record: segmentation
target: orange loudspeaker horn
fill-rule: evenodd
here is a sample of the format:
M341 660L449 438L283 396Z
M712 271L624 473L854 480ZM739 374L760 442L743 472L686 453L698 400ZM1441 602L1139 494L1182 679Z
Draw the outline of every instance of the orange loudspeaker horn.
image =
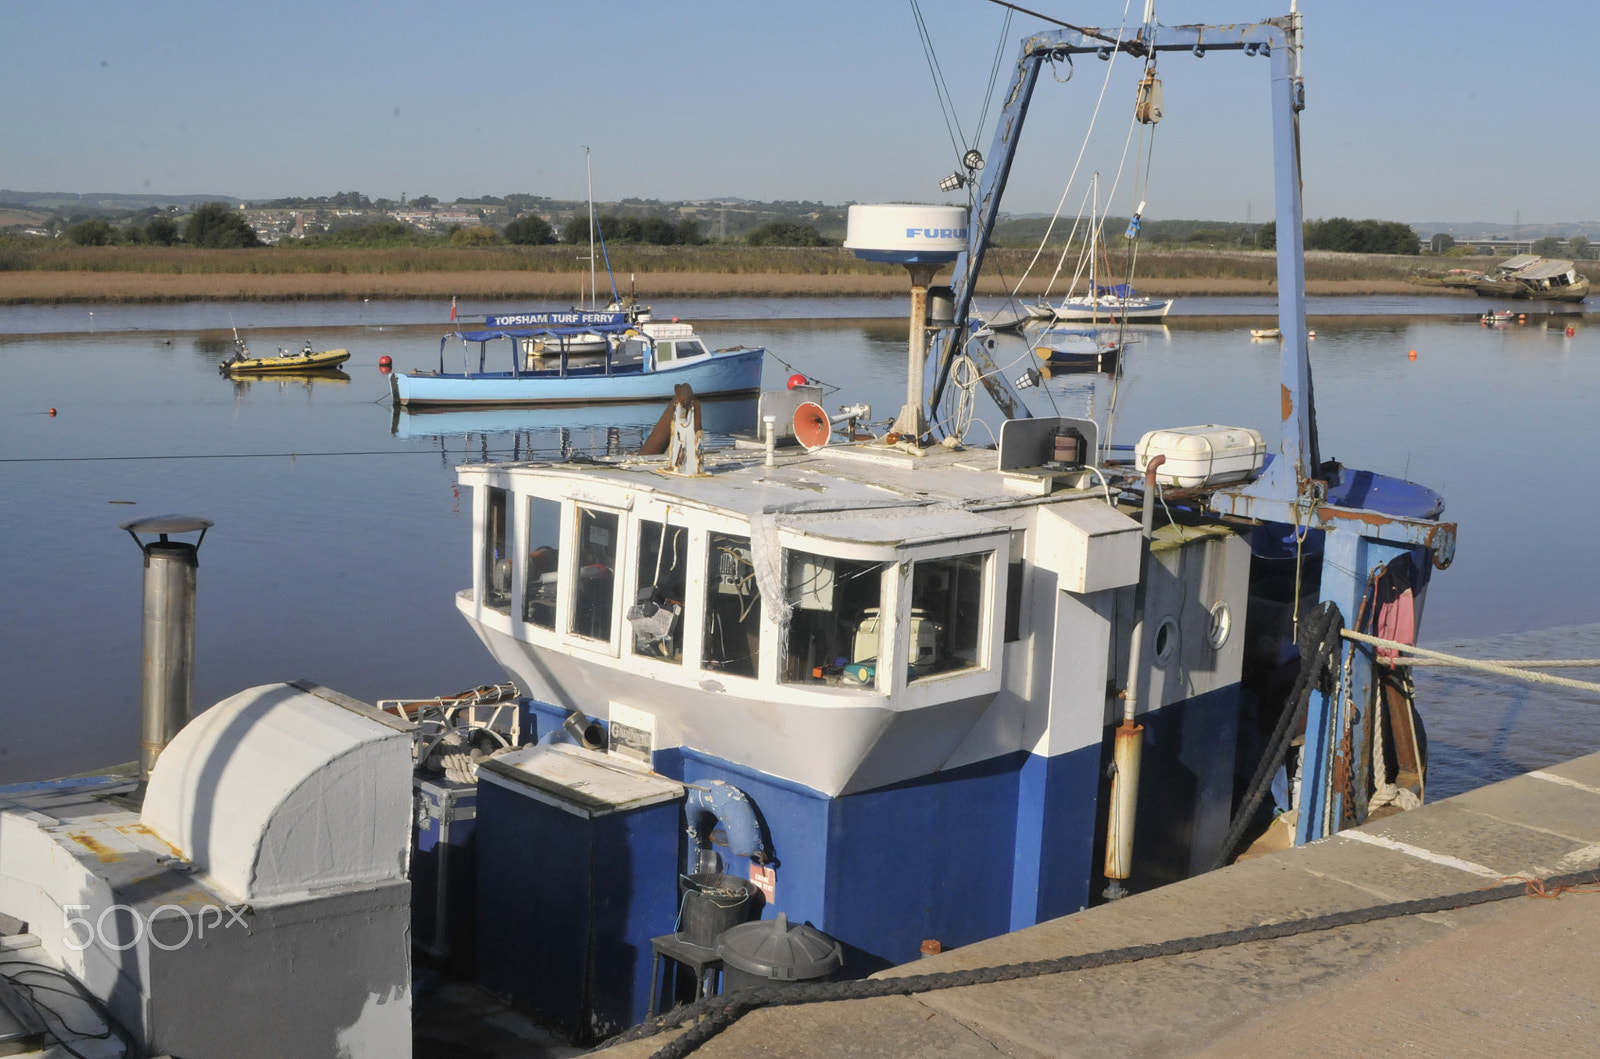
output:
M793 432L796 439L808 452L815 451L827 445L831 436L831 422L824 409L814 402L804 402L797 408L793 420Z

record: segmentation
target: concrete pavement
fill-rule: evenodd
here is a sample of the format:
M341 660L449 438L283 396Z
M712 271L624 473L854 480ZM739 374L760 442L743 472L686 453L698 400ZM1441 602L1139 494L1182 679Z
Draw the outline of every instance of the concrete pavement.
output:
M763 1009L747 1015L695 1053L705 1059L826 1056L1367 1055L1400 1050L1419 1055L1581 1054L1594 1051L1600 1022L1600 893L1569 892L1552 898L1524 897L1466 909L1395 919L1105 968L897 997ZM1367 825L1314 844L1242 862L1223 870L884 972L880 977L967 969L1053 958L1490 887L1512 877L1542 878L1600 867L1600 755L1591 755ZM622 1059L647 1056L674 1036L668 1033L600 1053Z

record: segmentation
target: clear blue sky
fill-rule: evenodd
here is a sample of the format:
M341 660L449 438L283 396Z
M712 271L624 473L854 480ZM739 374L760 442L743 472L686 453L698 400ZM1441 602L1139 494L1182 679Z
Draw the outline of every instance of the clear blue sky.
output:
M954 157L906 0L567 2L160 4L58 0L0 7L7 54L0 80L6 115L0 186L26 190L227 194L258 198L358 190L374 197L532 193L575 199L584 196L583 144L593 148L596 198L790 198L828 201L932 200ZM1533 6L1475 0L1304 0L1308 108L1303 116L1307 215L1511 223L1600 220L1600 148L1583 71L1600 41L1600 3ZM1272 215L1266 60L1219 54L1162 58L1167 116L1157 134L1147 213L1157 218L1264 219ZM1054 209L1107 69L1090 59L1066 86L1041 81L1005 207L1015 213ZM923 0L922 8L967 136L975 126L1006 13L983 0ZM1086 164L1112 177L1129 126L1137 63L1119 58ZM1170 0L1155 7L1163 23L1247 21L1286 11L1288 0ZM1025 3L1072 22L1113 27L1123 17L1122 0ZM1006 42L1003 85L1020 36L1042 24L1017 14ZM988 152L994 110L978 143ZM1112 208L1128 210L1126 184Z

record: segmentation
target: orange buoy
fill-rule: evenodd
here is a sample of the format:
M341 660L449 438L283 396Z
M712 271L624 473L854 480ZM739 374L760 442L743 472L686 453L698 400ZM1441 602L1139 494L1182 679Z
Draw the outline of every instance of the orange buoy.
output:
M1415 361L1417 358L1417 351L1413 349L1408 352L1408 359L1411 361Z
M48 416L52 417L56 417L57 413L57 409L53 407L48 410Z
M1311 329L1308 333L1308 339L1315 339L1316 335L1316 331Z
M809 380L804 374L798 373L794 373L787 379L787 388L791 390L799 386L808 384Z

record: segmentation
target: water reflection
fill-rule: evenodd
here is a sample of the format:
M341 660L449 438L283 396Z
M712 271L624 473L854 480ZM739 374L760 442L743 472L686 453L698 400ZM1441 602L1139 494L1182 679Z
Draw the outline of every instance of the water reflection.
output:
M213 334L198 336L193 339L193 348L196 354L205 359L217 363L231 355L236 347L232 335L226 336Z
M276 372L256 375L230 375L225 377L231 382L235 399L241 399L250 394L253 388L273 388L280 392L295 388L309 395L316 385L345 385L351 382L350 376L337 367L309 373Z

